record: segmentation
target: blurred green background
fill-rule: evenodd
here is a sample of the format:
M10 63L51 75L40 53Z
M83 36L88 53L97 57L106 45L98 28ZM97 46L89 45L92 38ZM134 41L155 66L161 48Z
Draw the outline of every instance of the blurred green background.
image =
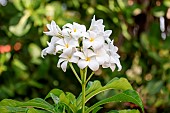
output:
M0 100L7 98L10 98L20 100L26 100L38 97L44 98L51 89L58 88L66 91L70 91L77 96L81 90L80 86L70 69L65 73L60 69L57 68L58 57L51 55L46 56L45 59L40 57L41 52L47 45L46 41L49 41L51 37L46 36L42 31L47 31L46 24L51 22L52 19L61 27L67 23L77 22L81 24L85 24L89 28L93 14L98 19L102 18L104 21L105 29L113 31L110 38L114 40L114 44L119 47L119 53L121 57L121 63L123 68L120 72L116 71L112 73L110 69L100 69L92 79L99 79L104 84L114 77L124 77L128 79L133 86L135 90L137 90L142 98L146 113L170 113L170 0L59 0L9 0L6 6L0 6ZM138 107L130 103L113 103L103 106L106 110L109 109L136 108ZM102 99L114 93L114 90L103 94L99 95L88 104L94 103L98 99Z

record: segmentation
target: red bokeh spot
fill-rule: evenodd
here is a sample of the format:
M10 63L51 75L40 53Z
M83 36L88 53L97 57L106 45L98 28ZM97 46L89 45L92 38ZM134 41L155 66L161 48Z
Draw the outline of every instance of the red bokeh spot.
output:
M19 51L21 49L22 45L20 42L16 42L14 46L14 50L17 51Z
M0 54L6 53L11 51L11 45L7 44L9 45L0 45Z

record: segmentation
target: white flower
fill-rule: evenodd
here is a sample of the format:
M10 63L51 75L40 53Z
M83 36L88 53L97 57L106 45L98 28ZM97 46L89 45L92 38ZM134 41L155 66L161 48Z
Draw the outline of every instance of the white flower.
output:
M73 55L75 51L75 48L70 48L66 50L58 57L60 58L58 62L57 67L60 67L60 64L62 69L65 73L67 66L68 62L70 62L77 63L79 58L79 57Z
M56 26L55 20L54 22L52 19L51 24L47 24L47 27L49 31L48 32L44 32L45 34L51 36L55 36L60 37L61 35L61 30L57 24Z
M104 28L105 26L103 24L103 19L95 20L95 15L94 15L92 20L91 23L89 30L92 31L93 31L97 33L104 32Z
M91 45L93 48L94 49L98 49L102 47L104 43L104 38L102 34L96 34L96 33L92 31L88 31L84 39L83 40L83 47L85 48L89 48Z
M80 69L84 69L85 67L89 67L92 71L96 71L100 68L98 67L101 66L104 68L111 68L112 71L114 71L117 65L119 72L122 68L122 67L119 60L120 56L117 53L118 49L117 47L113 45L113 41L109 38L112 32L112 30L108 30L104 31L103 19L95 20L95 16L94 16L91 22L91 23L90 27L88 31L86 31L86 27L77 23L73 22L73 24L68 23L64 25L62 31L59 27L53 20L51 24L47 24L47 28L50 30L48 32L44 32L46 35L53 36L50 42L51 43L47 42L48 43L48 47L42 50L41 56L43 57L43 56L48 54L52 54L56 55L56 53L60 53L59 60L57 66L62 68L62 69L65 73L67 66L68 62L75 63L76 63Z
M104 39L105 39L107 43L111 43L111 39L109 38L112 32L112 30L108 30L104 31Z
M83 25L81 25L77 23L73 22L73 24L67 23L69 24L64 25L63 28L62 32L64 36L69 36L71 33L71 36L77 40L84 35L82 34L86 32L86 27Z
M56 44L57 44L56 49L57 52L63 50L74 47L78 47L79 45L78 41L73 38L65 37L67 38L63 38L57 41Z
M109 58L110 58L105 49L103 48L98 49L94 50L95 55L96 54L95 58L96 57L97 62L101 65L105 63L105 62L109 62Z
M118 50L118 48L112 44L113 42L112 40L111 43L108 44L109 49L107 49L108 51L108 53L110 57L109 62L105 62L102 66L103 68L107 68L110 67L113 72L115 69L115 63L118 67L118 71L119 71L123 68L122 67L119 60L120 56L116 53Z
M56 54L57 50L56 52L56 42L60 39L57 37L53 36L51 39L51 40L50 44L47 40L48 47L42 50L41 55L42 58L44 58L44 55L51 54L57 55Z
M0 0L0 4L3 6L6 6L7 2L7 0Z
M85 50L82 51L84 52L77 52L73 55L80 57L79 62L78 60L78 65L80 69L83 69L88 66L91 70L96 71L99 69L99 64L96 59L95 57L96 55L93 51L89 49L85 49Z

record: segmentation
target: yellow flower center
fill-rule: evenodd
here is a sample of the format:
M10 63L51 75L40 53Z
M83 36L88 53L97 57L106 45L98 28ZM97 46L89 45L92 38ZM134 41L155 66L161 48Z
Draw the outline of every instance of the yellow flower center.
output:
M90 61L90 58L88 57L86 57L86 61Z
M91 36L89 40L91 41L89 42L91 42L95 41L94 40L93 36L92 38Z
M70 46L67 44L65 44L65 47L68 48Z
M72 30L75 32L76 32L76 29Z

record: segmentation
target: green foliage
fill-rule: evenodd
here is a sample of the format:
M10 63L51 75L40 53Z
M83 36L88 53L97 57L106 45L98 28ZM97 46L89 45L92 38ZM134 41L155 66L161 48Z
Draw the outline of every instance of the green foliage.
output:
M28 109L28 112L35 111L33 112L38 112L38 111L34 109L29 109L33 107L36 108L43 109L50 112L54 112L54 107L42 99L40 98L36 98L31 100L30 100L26 102L21 102L9 99L5 99L0 102L0 108L1 112L3 111L4 113L13 112L26 112Z
M76 99L75 95L69 92L65 93L58 89L52 89L46 97L46 99L50 96L52 99L54 103L55 104L50 104L44 100L40 98L36 98L28 101L26 102L22 102L9 99L5 99L0 102L0 111L3 111L4 113L13 112L18 112L43 113L49 112L54 113L62 112L75 113L80 112L82 108L83 107L79 105L82 100L83 99L79 97ZM85 102L86 102L91 98L95 96L95 95L110 89L123 90L123 91L118 94L112 96L108 98L102 100L89 107L87 106L86 105L85 113L90 113L91 111L94 113L95 113L101 109L103 107L100 107L101 105L112 102L131 102L139 106L142 110L143 111L144 110L142 102L139 96L136 91L132 90L132 88L128 81L124 78L119 78L121 79L116 78L112 80L109 83L102 87L100 85L99 88L94 88L94 86L98 87L98 86L95 85L96 83L101 84L99 81L92 83L92 90L89 88L87 89L88 93L87 92L85 96L86 100ZM120 84L123 80L125 84ZM109 88L110 84L112 87ZM125 82L126 80L126 84Z

